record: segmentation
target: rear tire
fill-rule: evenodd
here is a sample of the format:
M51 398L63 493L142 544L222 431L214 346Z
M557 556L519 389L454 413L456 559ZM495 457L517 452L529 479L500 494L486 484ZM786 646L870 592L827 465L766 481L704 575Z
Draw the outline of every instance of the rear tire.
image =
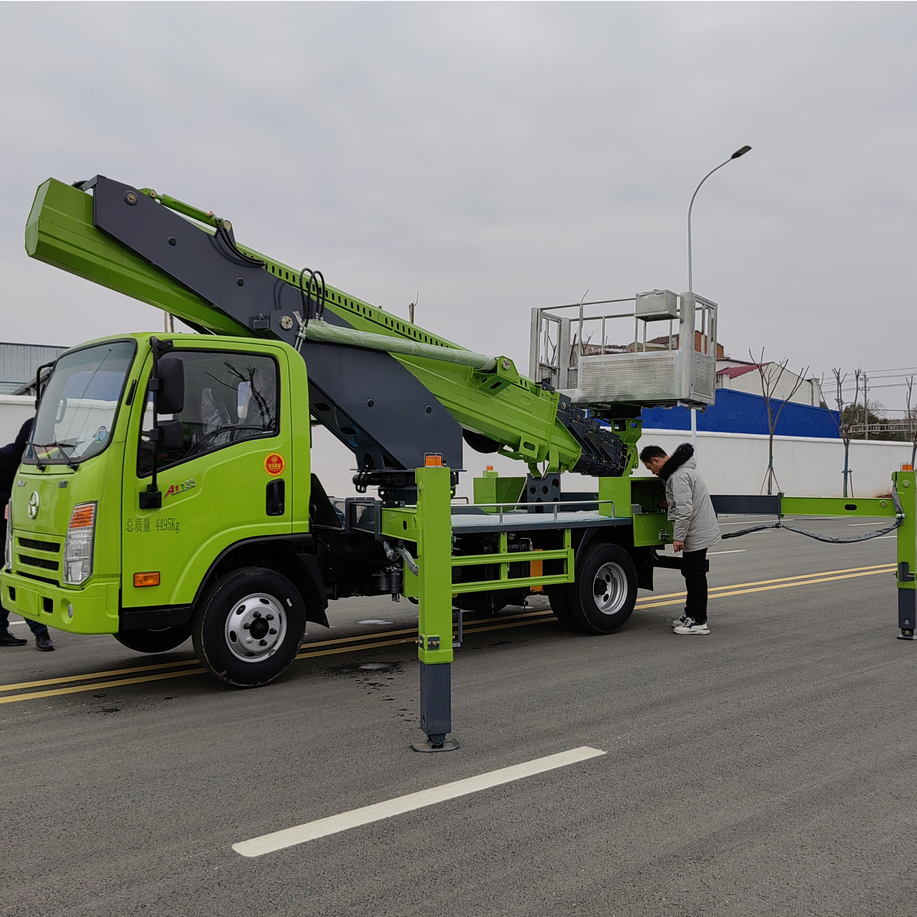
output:
M251 567L238 570L223 576L203 595L196 608L192 625L192 636L197 657L213 676L224 683L239 687L255 687L269 683L285 671L295 658L304 636L306 621L305 608L299 592L287 578L269 569Z
M611 634L620 629L630 617L634 608L638 590L636 569L630 555L617 545L602 543L591 546L576 566L576 579L567 592L571 614L577 624L585 631L600 634Z
M568 596L572 584L556 584L544 587L548 597L552 611L561 625L569 629L580 629L572 613Z
M123 645L135 651L145 653L159 653L168 651L177 647L186 641L191 635L191 627L187 624L168 626L162 628L134 630L116 634L114 638Z

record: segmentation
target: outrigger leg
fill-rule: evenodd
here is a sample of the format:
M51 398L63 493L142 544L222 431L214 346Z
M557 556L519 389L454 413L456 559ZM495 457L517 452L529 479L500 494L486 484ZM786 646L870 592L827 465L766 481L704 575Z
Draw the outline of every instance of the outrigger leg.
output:
M458 748L458 742L447 738L451 728L451 665L453 658L452 639L451 492L449 468L443 465L441 456L427 456L428 466L416 469L417 499L417 542L419 577L418 655L420 661L421 695L421 727L428 739L424 742L411 743L414 750L424 752L450 751Z

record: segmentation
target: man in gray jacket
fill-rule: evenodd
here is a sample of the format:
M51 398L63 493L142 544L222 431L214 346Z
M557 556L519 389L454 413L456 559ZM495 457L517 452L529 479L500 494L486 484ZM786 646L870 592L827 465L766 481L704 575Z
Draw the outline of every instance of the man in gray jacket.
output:
M696 469L693 446L684 442L670 457L659 446L648 445L640 452L640 459L647 469L664 481L668 519L674 524L673 547L676 553L683 552L681 571L686 583L687 596L683 615L673 622L674 632L681 635L708 635L710 631L707 621L707 550L721 539L716 515L706 486Z

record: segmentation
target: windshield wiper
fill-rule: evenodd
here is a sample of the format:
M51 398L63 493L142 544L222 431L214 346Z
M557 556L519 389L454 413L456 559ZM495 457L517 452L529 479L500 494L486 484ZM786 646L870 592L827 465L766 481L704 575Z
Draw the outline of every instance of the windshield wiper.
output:
M75 444L69 443L62 443L55 440L50 443L42 444L32 443L33 449L40 449L57 448L64 457L67 466L73 470L78 470L79 466L65 450L68 449L75 449ZM42 464L38 456L37 450L35 453L37 467L42 471L47 463Z

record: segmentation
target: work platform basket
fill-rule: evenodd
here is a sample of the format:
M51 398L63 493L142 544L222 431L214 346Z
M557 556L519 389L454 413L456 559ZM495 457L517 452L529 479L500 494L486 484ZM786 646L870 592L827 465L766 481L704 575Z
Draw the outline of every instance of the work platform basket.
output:
M577 405L599 408L616 402L658 407L679 405L702 408L714 403L716 379L716 303L694 294L655 290L631 298L580 303L533 309L529 373L535 381L546 382L566 395ZM652 337L649 329L660 330L664 333ZM608 311L611 305L628 311Z

